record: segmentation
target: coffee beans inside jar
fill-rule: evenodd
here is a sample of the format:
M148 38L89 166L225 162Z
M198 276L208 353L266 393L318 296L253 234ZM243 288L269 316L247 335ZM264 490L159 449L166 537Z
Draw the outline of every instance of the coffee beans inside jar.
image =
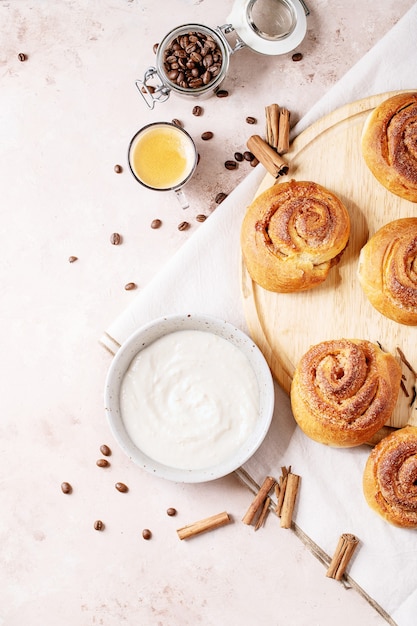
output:
M208 85L219 75L223 61L223 56L219 45L211 35L201 32L193 31L176 36L166 47L163 54L163 68L169 81L184 89L197 89Z

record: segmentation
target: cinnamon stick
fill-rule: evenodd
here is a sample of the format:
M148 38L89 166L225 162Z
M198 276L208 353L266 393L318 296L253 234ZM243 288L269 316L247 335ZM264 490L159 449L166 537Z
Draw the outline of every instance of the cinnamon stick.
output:
M267 515L268 515L271 499L268 495L264 501L263 507L256 523L255 526L254 530L256 531L264 525Z
M177 534L181 540L190 538L204 532L212 530L229 523L231 520L227 512L223 512L198 521L192 524L186 526L177 530Z
M252 502L249 507L246 513L242 519L243 523L250 525L253 521L258 511L264 504L265 499L268 497L269 492L272 488L276 482L274 478L270 476L267 476L261 486L257 494Z
M417 377L417 373L414 369L410 363L406 358L404 353L397 345L397 348L396 348L401 360L415 377Z
M277 152L281 155L286 153L289 149L290 122L290 111L284 108L281 108L279 114L279 128L277 148Z
M360 540L355 535L347 533L343 533L340 537L333 557L327 571L326 576L340 581L345 572L347 566Z
M290 470L284 467L282 469L282 474L279 479L279 491L277 497L276 512L279 518L281 517L281 513L284 500L287 481L287 476Z
M266 125L266 140L268 144L272 147L276 149L278 145L279 129L279 113L280 109L278 104L272 104L265 107Z
M247 142L247 147L258 160L274 178L276 178L287 173L289 169L288 163L265 141L258 135L252 135Z
M285 494L284 497L281 512L281 524L280 524L282 528L291 528L292 522L292 518L294 509L300 480L300 476L289 472L286 478Z

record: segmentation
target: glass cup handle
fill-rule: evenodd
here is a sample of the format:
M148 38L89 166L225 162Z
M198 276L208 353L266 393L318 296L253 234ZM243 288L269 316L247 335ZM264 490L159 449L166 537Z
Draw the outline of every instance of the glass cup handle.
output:
M182 209L186 209L190 206L188 201L184 193L181 188L177 188L179 189L174 189L174 192L182 208Z

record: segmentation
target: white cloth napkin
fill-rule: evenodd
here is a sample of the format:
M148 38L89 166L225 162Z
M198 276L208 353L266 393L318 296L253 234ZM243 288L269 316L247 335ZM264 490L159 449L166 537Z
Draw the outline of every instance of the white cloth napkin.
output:
M361 541L349 568L350 577L388 616L388 621L403 626L415 626L417 611L417 532L396 528L386 523L370 510L363 498L361 485L363 470L370 449L363 447L357 449L339 450L320 445L305 437L296 426L291 413L289 399L276 384L276 408L271 428L262 446L244 468L259 484L267 474L279 477L281 466L292 465L292 471L302 477L295 517L296 525L328 555L333 555L340 535L346 532L355 534ZM229 196L176 254L170 262L136 298L132 303L110 326L101 338L102 344L113 353L137 328L157 317L177 313L205 313L225 319L248 333L241 301L239 266L240 262L239 237L241 223L246 207L251 201L266 171L259 165ZM352 68L309 112L298 124L293 133L298 134L316 120L338 107L366 96L398 89L417 89L417 56L416 52L417 5L413 6L383 39Z

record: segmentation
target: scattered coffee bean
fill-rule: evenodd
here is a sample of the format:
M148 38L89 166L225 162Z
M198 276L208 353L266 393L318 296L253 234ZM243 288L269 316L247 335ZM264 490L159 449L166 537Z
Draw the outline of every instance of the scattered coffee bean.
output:
M175 508L171 507L169 507L166 512L168 516L175 516L177 512Z
M221 89L216 92L216 96L219 98L223 98L228 97L229 93L227 90Z
M99 459L96 461L96 465L103 468L106 467L108 467L110 464L108 460L104 459Z
M112 234L110 237L110 241L112 245L118 245L121 243L122 239L120 234L118 233L112 233Z
M302 53L298 52L292 55L292 60L295 62L301 61L303 57Z
M196 217L196 221L199 222L204 222L207 218L207 216L203 214L198 214Z
M70 256L68 259L69 263L73 263L78 260L78 257L74 256Z
M192 109L192 114L195 116L201 116L203 112L203 110L201 106L197 105Z
M148 85L147 84L146 89L144 85L141 89L141 92L145 94L148 92L151 94L155 93L156 90L155 87L151 86L152 85Z
M243 154L244 159L248 161L252 161L255 158L253 154L249 151L245 151Z
M256 167L259 163L259 160L255 158L253 158L250 162L250 166L252 167Z
M179 127L183 127L183 124L179 119L175 118L173 120L172 118L172 123Z
M120 492L124 493L128 492L128 488L125 484L121 482L117 482L115 485L115 488Z
M151 228L154 229L158 229L162 225L162 221L159 219L154 219L151 223Z
M19 61L24 62L27 58L27 56L23 53L19 53L18 56Z
M156 54L157 51L159 46L159 43L155 43L153 46L153 52Z
M152 536L152 534L150 530L149 529L145 529L142 531L142 535L145 540L150 540Z
M72 486L67 482L62 482L61 485L61 489L64 494L70 494L72 491Z
M243 154L240 152L235 152L234 155L234 159L239 162L243 161L244 159Z
M182 221L178 226L178 230L183 231L187 230L189 227L190 226L189 222L185 221Z
M214 135L213 132L209 131L205 131L207 132L203 132L201 136L201 139L205 141L212 139Z
M251 116L247 116L249 117L246 117L246 122L251 125L256 124L257 121L255 117Z
M100 446L100 452L105 456L110 456L111 454L111 450L108 445L104 444Z
M117 163L114 167L114 171L117 173L121 173L123 170L122 166L118 164Z
M128 282L124 287L127 291L136 289L137 285L133 282Z
M237 162L233 160L227 160L224 165L225 165L225 168L229 170L235 170L238 166Z
M215 203L218 204L222 203L226 198L227 196L228 195L223 192L220 192L216 195L215 199Z
M163 56L163 67L168 79L182 89L196 89L210 84L218 75L222 67L223 59L221 50L214 38L201 32L187 32L177 37L170 42L164 51Z
M96 520L94 523L94 529L98 531L102 531L104 528L104 523L100 520Z

